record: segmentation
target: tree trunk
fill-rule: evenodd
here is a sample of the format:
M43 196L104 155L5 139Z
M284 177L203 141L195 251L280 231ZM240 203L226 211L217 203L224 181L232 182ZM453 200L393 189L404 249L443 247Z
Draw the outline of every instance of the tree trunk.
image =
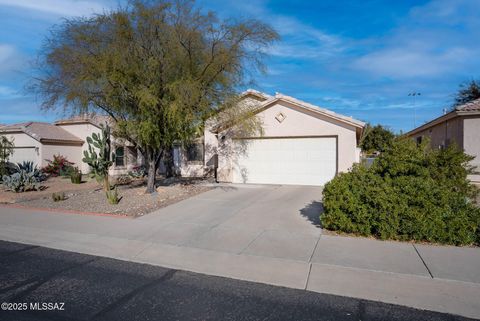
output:
M148 150L146 159L147 161L148 174L147 179L147 186L146 193L153 193L156 191L155 186L155 179L157 167L157 163L156 154L152 149Z
M105 192L106 192L110 191L109 176L110 175L106 174L103 180L104 187L103 187Z
M165 165L165 174L166 178L169 178L174 176L174 165L173 148L170 147L165 149L165 159L164 157Z

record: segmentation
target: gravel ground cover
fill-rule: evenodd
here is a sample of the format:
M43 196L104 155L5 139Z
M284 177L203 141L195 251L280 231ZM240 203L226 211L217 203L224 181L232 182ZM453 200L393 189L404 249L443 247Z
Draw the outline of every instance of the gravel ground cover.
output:
M149 213L155 210L169 205L211 189L211 187L206 186L202 180L159 180L158 185L157 192L153 194L145 194L146 187L143 181L135 181L128 185L121 185L117 187L119 194L122 198L118 204L114 205L109 204L103 190L94 179L90 181L79 185L74 185L77 189L72 190L72 185L69 180L65 180L68 184L56 179L56 184L50 181L50 187L44 191L21 193L15 193L4 191L0 192L7 195L12 194L16 197L14 201L8 203L13 203L24 206L40 208L57 209L63 209L76 211L124 215L135 217L141 216ZM52 192L64 192L67 199L62 201L54 202L52 198ZM31 195L20 195L29 193Z
M0 203L18 203L30 200L47 197L51 197L52 193L65 192L65 193L86 190L91 190L98 187L98 183L86 175L84 175L81 184L72 184L69 177L51 177L41 183L44 187L44 189L39 191L30 191L22 193L15 193L7 190L0 184Z

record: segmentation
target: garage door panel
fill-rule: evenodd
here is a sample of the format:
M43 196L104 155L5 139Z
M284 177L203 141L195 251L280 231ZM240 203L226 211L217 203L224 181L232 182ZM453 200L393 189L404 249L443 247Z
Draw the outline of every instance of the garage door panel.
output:
M333 137L319 137L315 138L288 138L274 139L270 138L242 140L236 142L246 147L244 152L239 155L233 167L234 173L233 181L237 183L285 184L306 185L323 185L335 176L337 168L337 140Z

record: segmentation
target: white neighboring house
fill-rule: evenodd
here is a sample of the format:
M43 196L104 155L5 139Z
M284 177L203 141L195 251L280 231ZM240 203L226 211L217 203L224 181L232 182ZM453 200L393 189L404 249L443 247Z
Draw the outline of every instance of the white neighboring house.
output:
M48 164L48 160L52 160L54 155L63 155L84 173L88 173L90 170L88 165L82 161L84 150L88 150L88 144L85 139L95 133L101 133L100 125L109 119L103 116L83 116L58 121L53 124L42 122L30 122L8 125L0 127L0 133L6 135L9 139L13 139L15 147L13 153L10 157L9 161L14 163L25 161L31 161L39 167L43 167ZM116 157L113 165L110 170L110 175L126 174L135 167L142 163L142 159L134 148L128 143L112 136L112 148L115 152Z
M219 182L268 184L323 185L340 172L348 171L354 163L359 162L360 152L358 145L365 123L285 95L279 94L272 96L253 90L248 90L242 94L241 102L255 108L256 116L260 119L263 129L263 136L245 137L234 127L206 126L203 138L186 150L179 148L175 150L174 160L178 170L182 176L203 176L216 170Z

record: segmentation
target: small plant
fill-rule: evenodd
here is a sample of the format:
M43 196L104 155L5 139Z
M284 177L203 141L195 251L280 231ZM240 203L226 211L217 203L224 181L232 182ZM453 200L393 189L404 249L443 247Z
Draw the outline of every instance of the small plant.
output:
M75 167L71 170L70 174L70 178L72 183L75 184L81 184L82 180L82 172L77 168L79 167Z
M128 172L128 175L134 178L143 178L147 176L147 170L145 165L141 165L133 168L133 170Z
M115 188L108 191L106 191L106 196L109 204L114 205L118 204L120 201L122 197L119 197L117 187L115 187Z
M3 176L3 184L7 189L16 193L39 190L43 188L39 183L33 172L28 172L24 170L20 170L20 171L8 176L6 175Z
M128 184L132 183L132 177L128 175L118 175L115 179L115 185L130 185Z
M84 157L82 161L88 164L92 170L92 176L95 177L98 182L103 182L105 192L109 193L110 187L108 173L109 169L113 164L112 160L115 156L111 154L111 139L110 128L107 124L101 128L102 131L100 135L93 133L91 137L87 137L88 151L84 151Z
M60 192L58 193L53 193L52 196L52 200L55 202L63 201L67 199L67 198L64 192Z
M61 155L54 155L52 160L46 160L49 164L43 168L42 171L46 174L50 176L69 176L69 174L73 167L74 163L67 160L67 158Z
M41 170L35 165L34 165L33 161L22 161L24 162L13 164L12 169L13 173L22 172L20 171L25 171L29 173L32 173L35 178L36 178L38 182L44 181L46 178L45 172L44 174L42 170Z
M4 135L0 135L0 178L2 178L4 174L5 175L11 174L8 167L9 162L8 161L9 158L13 153L14 146L13 139L9 139L5 136Z

